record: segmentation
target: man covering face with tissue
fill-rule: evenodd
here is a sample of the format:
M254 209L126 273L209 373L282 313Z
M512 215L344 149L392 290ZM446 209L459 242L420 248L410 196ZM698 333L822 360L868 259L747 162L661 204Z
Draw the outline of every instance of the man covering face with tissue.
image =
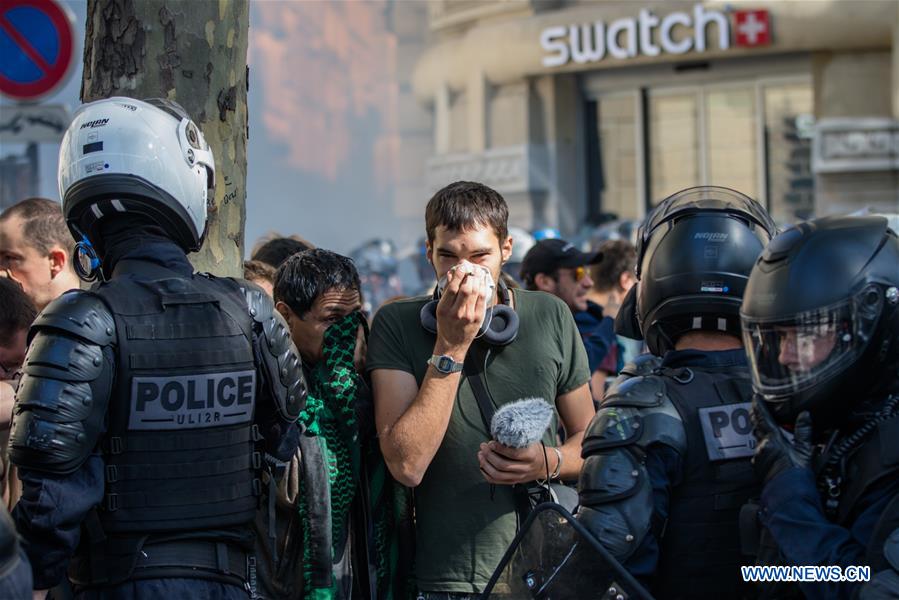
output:
M507 230L508 208L496 191L478 183L456 182L437 192L426 208L427 254L440 284L433 295L398 301L383 307L374 317L366 366L372 377L376 421L382 453L394 478L415 489L415 583L423 599L468 596L482 591L516 532L518 520L516 484L527 484L541 478L573 480L579 472L581 434L593 415L586 356L570 310L560 299L544 294L509 288L498 282L502 265L512 254L512 240ZM510 403L535 396L549 401L552 422L537 433L536 440L517 448L498 443L490 431L490 414ZM556 437L560 420L567 435L563 445Z

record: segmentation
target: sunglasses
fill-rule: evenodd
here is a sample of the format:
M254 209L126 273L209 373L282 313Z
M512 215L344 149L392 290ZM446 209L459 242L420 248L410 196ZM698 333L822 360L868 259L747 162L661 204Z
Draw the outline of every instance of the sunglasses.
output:
M583 266L579 266L571 269L573 278L575 282L580 282L588 273L587 268ZM554 279L558 280L558 274Z

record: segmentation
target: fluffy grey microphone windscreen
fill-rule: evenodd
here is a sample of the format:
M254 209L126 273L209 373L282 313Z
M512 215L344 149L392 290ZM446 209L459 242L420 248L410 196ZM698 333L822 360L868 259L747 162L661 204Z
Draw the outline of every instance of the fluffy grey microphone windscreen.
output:
M505 404L496 410L491 422L491 434L496 441L506 446L516 448L523 448L539 441L550 424L553 416L553 407L541 398L528 398Z

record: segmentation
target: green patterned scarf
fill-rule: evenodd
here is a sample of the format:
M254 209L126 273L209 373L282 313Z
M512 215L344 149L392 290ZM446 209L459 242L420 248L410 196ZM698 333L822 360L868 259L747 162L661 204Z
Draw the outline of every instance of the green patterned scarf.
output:
M332 539L335 546L345 540L352 504L360 485L360 477L365 477L367 513L371 515L371 539L354 539L354 544L368 544L377 579L378 597L384 600L406 600L414 589L410 567L413 559L410 497L407 489L394 482L381 455L378 441L374 434L373 415L366 415L364 423L359 423L356 404L359 399L359 378L353 362L359 324L363 326L367 338L367 322L361 313L355 312L328 327L324 335L323 360L312 373L305 410L298 419L306 426L307 435L316 435L328 468L329 491L331 500ZM327 588L312 588L311 579L307 511L308 502L316 502L315 493L307 494L301 479L298 508L303 526L304 556L303 560L304 598L310 600L331 600L337 597L336 580Z
M358 327L365 322L360 312L353 312L330 326L325 331L323 345L323 359L312 372L305 409L298 419L305 427L308 435L318 435L328 469L329 490L331 502L332 539L337 545L346 539L351 505L358 485L361 455L358 439L359 431L355 408L357 389L357 375L353 361ZM304 534L304 597L318 600L334 598L336 591L335 582L328 588L313 588L311 584L309 546L306 504L311 500L301 484L299 508Z

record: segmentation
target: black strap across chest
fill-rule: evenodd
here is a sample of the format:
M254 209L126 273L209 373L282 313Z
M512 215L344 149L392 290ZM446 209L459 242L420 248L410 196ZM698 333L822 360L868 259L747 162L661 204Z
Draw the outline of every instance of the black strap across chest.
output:
M496 408L484 380L484 374L491 350L475 343L471 346L463 364L463 371L478 404L479 410L487 432L489 436L491 429L491 424Z
M491 423L496 410L496 406L484 380L484 375L491 352L490 348L486 348L475 342L470 348L463 365L463 371L475 397L487 434L491 435ZM519 527L525 521L531 510L531 503L527 484L514 484L512 488L515 504ZM491 484L491 496L494 488Z

